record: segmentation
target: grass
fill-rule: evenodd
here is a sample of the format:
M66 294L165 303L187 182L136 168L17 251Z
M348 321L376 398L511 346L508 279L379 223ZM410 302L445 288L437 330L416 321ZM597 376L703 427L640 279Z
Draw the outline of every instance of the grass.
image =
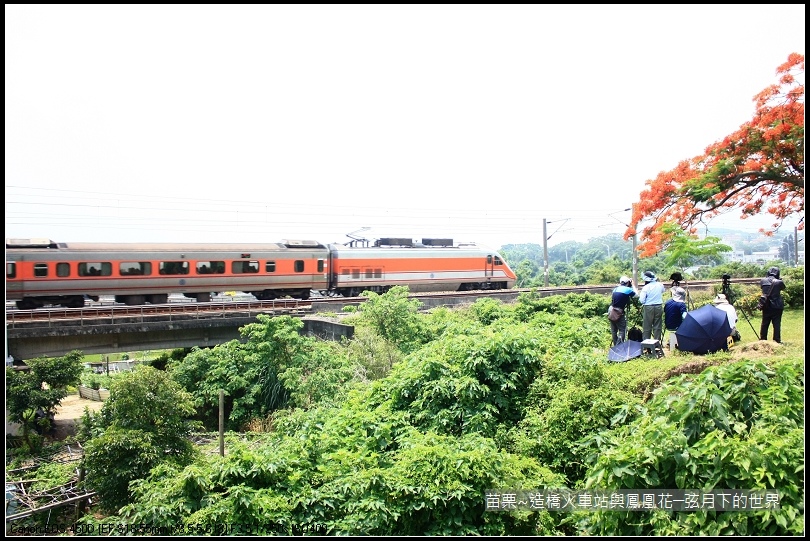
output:
M149 350L143 351L99 354L86 354L82 360L86 363L98 363L123 361L128 360L141 362L154 360L163 354L171 352L173 350L156 350L154 351Z

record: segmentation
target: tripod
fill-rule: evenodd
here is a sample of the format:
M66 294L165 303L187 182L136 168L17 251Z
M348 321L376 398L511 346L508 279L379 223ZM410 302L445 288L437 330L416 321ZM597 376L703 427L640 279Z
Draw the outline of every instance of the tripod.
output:
M734 300L730 282L731 276L729 275L722 275L723 282L722 283L721 291L726 297L729 303L733 306L734 304ZM760 339L758 333L751 322L747 314L741 306L738 311L742 313L758 340Z

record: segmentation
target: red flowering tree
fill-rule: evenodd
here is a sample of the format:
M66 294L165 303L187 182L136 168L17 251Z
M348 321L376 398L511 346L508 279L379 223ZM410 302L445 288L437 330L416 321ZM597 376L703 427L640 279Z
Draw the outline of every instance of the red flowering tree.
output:
M778 84L771 85L755 96L756 109L753 119L745 123L735 132L707 147L704 154L682 161L673 170L661 172L655 179L647 181L638 202L634 204L630 227L624 235L627 239L639 229L642 239L638 246L641 257L651 256L666 248L671 239L674 223L682 232L695 233L697 224L735 208L740 210L743 218L764 213L772 214L774 221L771 227L760 231L771 236L785 218L804 211L804 55L792 52L786 62L777 68Z

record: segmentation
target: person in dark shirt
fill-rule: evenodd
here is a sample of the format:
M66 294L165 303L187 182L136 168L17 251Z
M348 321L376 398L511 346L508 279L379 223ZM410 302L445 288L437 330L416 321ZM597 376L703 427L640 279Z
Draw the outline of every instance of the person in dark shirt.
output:
M768 271L767 276L761 279L760 283L762 294L767 296L769 301L766 305L762 312L760 335L760 340L767 340L769 326L773 325L773 340L778 343L781 343L781 321L784 308L784 301L780 293L786 288L784 281L780 279L780 271L778 267L772 266Z
M637 296L635 289L633 289L631 279L626 276L622 276L619 281L619 285L614 288L611 299L611 306L608 311L621 310L621 314L616 321L609 319L611 327L612 342L614 346L625 341L627 327L626 310L632 298Z

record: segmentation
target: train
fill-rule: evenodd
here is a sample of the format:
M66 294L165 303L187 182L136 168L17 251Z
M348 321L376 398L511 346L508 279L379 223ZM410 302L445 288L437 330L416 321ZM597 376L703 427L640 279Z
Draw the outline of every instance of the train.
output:
M422 238L421 242L408 238L383 238L373 241L356 239L346 244L326 244L311 240L283 240L277 243L238 244L234 243L65 243L44 239L6 239L6 300L15 302L18 309L37 309L47 305L81 308L89 298L96 301L102 296L114 296L116 302L132 306L167 303L170 294L180 294L200 302L208 302L214 294L235 291L250 293L260 300L283 298L309 299L313 290L325 296L355 297L366 291L382 293L395 286L407 286L411 292L512 289L517 276L497 251L472 243L454 244L452 239Z

